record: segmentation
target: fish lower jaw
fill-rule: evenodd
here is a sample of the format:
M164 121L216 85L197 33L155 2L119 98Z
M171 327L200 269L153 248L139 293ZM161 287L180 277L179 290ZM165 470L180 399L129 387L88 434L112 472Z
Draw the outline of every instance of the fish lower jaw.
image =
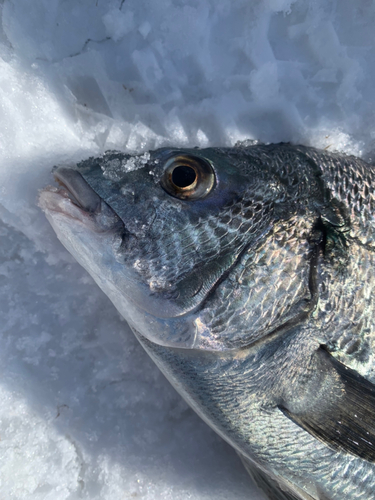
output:
M74 220L80 222L86 226L91 226L95 225L92 214L77 206L71 199L67 190L62 187L49 186L41 191L38 202L39 207L47 214L48 213L52 218L55 214L59 214Z

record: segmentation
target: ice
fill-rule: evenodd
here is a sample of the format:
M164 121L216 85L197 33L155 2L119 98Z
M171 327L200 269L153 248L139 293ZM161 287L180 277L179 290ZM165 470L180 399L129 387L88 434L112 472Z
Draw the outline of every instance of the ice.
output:
M102 162L101 167L104 177L116 181L120 180L124 174L144 167L148 163L150 163L150 153L146 152L145 154L133 156L127 159L121 160L118 158L104 157Z
M105 296L60 245L36 203L39 189L53 181L50 172L54 165L69 165L112 149L140 155L123 163L124 172L144 165L148 149L167 146L234 145L237 141L256 140L267 142L290 141L374 159L375 142L375 71L374 4L366 0L268 1L152 0L34 0L31 10L29 0L5 0L0 3L0 238L0 310L1 404L0 415L0 497L5 499L60 500L90 499L247 500L260 498L234 452L188 409L150 361Z
M126 34L131 32L134 28L134 24L133 13L129 11L124 13L118 8L111 10L103 16L103 22L105 26L107 36L116 42L123 38Z
M151 30L151 26L149 22L147 20L140 25L138 29L141 35L145 38L146 38Z

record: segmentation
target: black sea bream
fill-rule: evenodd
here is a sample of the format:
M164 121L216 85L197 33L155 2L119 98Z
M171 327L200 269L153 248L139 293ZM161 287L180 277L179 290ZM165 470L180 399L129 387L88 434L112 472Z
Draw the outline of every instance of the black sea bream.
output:
M73 168L60 167L53 172L62 188L47 188L41 193L40 204L62 243L91 275L129 323L139 341L165 375L196 412L239 453L251 475L271 499L375 500L375 390L374 331L375 220L375 169L359 159L300 146L279 144L200 149L160 149L136 157L113 151L82 162Z

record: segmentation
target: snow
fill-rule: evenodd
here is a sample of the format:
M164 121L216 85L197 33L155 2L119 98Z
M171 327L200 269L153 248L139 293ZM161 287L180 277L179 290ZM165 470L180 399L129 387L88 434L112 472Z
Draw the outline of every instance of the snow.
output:
M33 0L5 0L0 3L0 255L0 395L0 498L71 500L79 499L256 500L261 498L232 449L216 436L185 404L156 369L105 296L62 247L36 203L38 190L51 182L50 169L55 165L68 165L111 148L144 154L149 149L171 145L180 146L234 145L238 140L254 139L266 142L289 141L373 158L375 146L375 39L373 35L375 4L366 0L253 0L185 0L104 0ZM124 163L124 170L138 167L138 163Z

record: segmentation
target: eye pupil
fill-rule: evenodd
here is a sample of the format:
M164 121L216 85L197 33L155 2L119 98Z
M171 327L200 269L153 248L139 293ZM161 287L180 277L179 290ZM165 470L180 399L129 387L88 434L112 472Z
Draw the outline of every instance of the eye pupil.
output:
M195 170L191 167L186 165L182 165L175 168L172 173L172 181L174 185L180 188L185 188L193 184L196 179L196 174Z

